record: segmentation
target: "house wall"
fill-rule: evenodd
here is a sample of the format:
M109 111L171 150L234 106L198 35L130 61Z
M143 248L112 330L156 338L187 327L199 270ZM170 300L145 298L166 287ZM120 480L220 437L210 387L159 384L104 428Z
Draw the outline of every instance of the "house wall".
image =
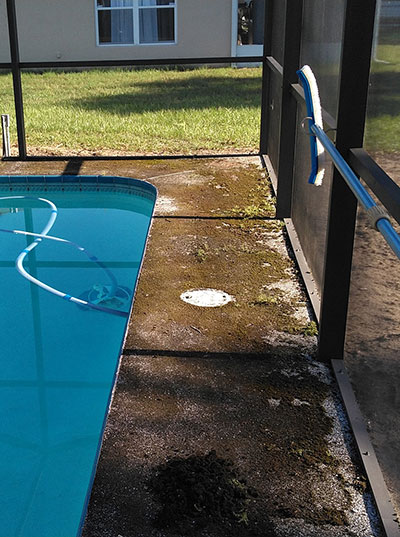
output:
M5 0L0 0L0 62L10 62L10 56L8 38L8 32L7 17L6 4Z
M231 56L231 38L232 4L231 0L177 0L177 44L159 45L96 46L95 0L71 0L67 2L60 0L16 0L20 55L22 61L55 61L132 59L173 58L220 56ZM9 61L8 35L5 0L0 0L0 62Z

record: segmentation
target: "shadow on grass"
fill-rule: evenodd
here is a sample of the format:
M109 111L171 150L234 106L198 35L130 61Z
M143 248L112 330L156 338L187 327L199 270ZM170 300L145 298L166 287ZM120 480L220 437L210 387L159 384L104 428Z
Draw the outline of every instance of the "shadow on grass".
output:
M217 77L209 79L202 79L196 78L172 80L141 82L132 84L115 94L103 95L87 98L70 99L62 104L72 107L78 107L84 110L96 110L104 113L120 115L140 114L150 112L157 112L169 110L199 110L213 108L230 108L234 109L249 108L258 108L261 104L261 80L248 77L234 80L229 78Z

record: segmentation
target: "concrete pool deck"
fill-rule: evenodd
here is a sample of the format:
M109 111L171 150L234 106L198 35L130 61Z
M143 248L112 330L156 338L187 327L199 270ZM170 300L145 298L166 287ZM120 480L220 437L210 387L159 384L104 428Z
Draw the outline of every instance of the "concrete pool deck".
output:
M257 159L236 158L169 161L85 161L78 165L65 162L0 163L0 174L49 174L72 173L128 176L148 180L158 188L159 198L121 362L121 366L88 512L83 537L110 537L191 535L204 537L243 536L321 537L381 535L372 503L356 456L344 412L329 370L315 360L315 329L296 268L287 246L281 223L275 219L270 187ZM206 513L206 505L195 501L196 511L190 516L190 499L182 476L181 505L162 503L153 491L166 466L172 468L194 456L208 495L217 503L213 477L218 461L227 461L237 477L229 479L239 490L245 483L255 494L247 494L242 505L230 504L216 516ZM235 299L221 308L201 308L183 302L179 296L186 291L199 288L221 289ZM173 515L167 523L158 516L164 509ZM217 459L210 465L204 464L215 451ZM226 483L218 484L223 493Z

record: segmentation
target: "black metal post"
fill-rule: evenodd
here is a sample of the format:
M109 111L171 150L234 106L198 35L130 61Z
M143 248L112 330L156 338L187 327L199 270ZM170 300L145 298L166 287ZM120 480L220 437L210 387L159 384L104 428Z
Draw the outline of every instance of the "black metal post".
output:
M352 262L352 257L357 205L355 198L337 171L335 171L332 184L323 287L321 306L319 334L319 355L322 360L343 359ZM373 36L376 0L347 0L342 47L342 56L337 121L336 147L344 158L348 158L350 149L363 146L363 142Z
M7 10L10 48L12 68L15 107L17 130L18 139L19 157L21 159L25 159L27 155L26 148L23 102L21 76L19 50L16 13L15 4L15 0L7 0Z
M281 112L278 173L277 201L276 212L277 218L291 218L291 213L295 147L297 127L297 103L292 94L291 85L297 82L296 72L299 67L300 58L303 5L303 0L287 0L286 4L283 70L281 101Z
M273 4L274 0L265 0L264 21L264 34L263 57L262 86L261 112L260 123L260 154L267 154L269 118L269 97L270 75L270 69L266 58L271 55L272 37L272 26Z

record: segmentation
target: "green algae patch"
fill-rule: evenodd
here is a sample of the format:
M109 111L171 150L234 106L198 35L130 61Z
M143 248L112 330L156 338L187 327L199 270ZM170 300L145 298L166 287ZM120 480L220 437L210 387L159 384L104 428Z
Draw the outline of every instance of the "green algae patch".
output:
M310 321L305 327L303 331L304 335L313 337L318 335L318 327L315 321Z
M268 351L271 346L264 338L272 331L290 334L303 334L310 321L305 303L305 296L296 278L296 267L286 251L282 234L273 223L250 220L253 226L243 229L237 224L244 220L218 219L197 219L193 221L182 219L167 218L154 220L149 244L137 294L131 331L128 335L128 342L133 335L140 342L151 332L158 341L159 349L167 344L187 348L200 343L204 350L235 349L256 352ZM188 289L203 289L207 288L221 290L234 297L234 301L220 308L202 308L182 302L179 297ZM135 328L144 322L140 332Z
M268 315L270 319L280 330L289 334L304 333L303 323L299 322L295 315L297 303L299 302L295 299L288 299L284 292L278 289L269 294L262 292L258 294L254 301L250 302L250 306L256 307L259 311L262 308Z
M256 185L250 188L247 193L247 204L243 204L234 206L229 213L232 216L236 216L248 219L269 218L275 216L275 200L272 194L272 189L270 181L262 174L258 172ZM256 171L251 169L250 173L254 173Z

